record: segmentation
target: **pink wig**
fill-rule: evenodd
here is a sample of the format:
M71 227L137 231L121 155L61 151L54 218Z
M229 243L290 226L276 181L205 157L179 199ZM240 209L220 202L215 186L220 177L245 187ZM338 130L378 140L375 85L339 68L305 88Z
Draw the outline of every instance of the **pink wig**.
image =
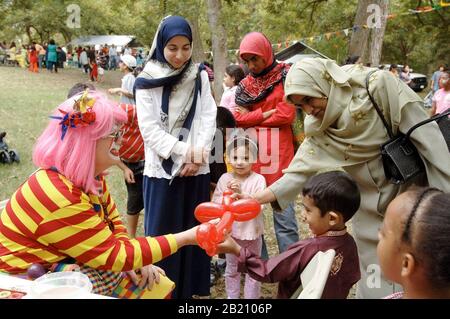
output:
M109 100L101 93L91 91L88 96L95 99L95 103L93 109L96 115L95 121L89 125L85 127L80 126L68 128L63 140L61 140L62 132L62 127L59 120L55 119L51 119L47 127L37 141L34 147L33 156L33 161L36 166L46 169L54 168L77 186L86 192L97 194L97 189L98 183L95 179L96 144L97 140L107 136L113 131L115 125L119 125L127 120L126 113L119 108L116 103ZM75 100L80 99L82 92L62 103L53 113L54 116L64 116L59 110L67 112L73 112L73 107Z

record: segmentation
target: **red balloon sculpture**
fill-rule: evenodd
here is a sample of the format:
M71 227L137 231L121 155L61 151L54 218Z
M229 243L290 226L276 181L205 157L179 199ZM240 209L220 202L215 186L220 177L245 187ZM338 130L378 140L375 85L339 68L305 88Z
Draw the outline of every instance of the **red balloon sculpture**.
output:
M256 199L246 199L236 200L231 198L233 192L227 189L223 194L222 204L218 204L213 202L206 202L197 206L194 213L197 220L202 222L197 231L197 241L200 247L204 249L209 256L214 256L217 252L217 245L223 242L225 234L227 234L231 229L233 222L237 221L241 222L250 220L256 217L261 212L261 205ZM219 218L221 220L215 225L207 222Z

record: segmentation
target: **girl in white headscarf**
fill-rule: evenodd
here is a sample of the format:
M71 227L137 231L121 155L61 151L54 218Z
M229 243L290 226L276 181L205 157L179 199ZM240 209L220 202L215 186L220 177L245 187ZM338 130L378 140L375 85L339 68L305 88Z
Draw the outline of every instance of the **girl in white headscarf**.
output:
M352 220L353 229L358 247L362 277L357 290L357 296L365 298L380 298L401 288L382 279L376 255L377 235L388 203L412 183L424 182L446 192L450 191L450 157L446 143L436 123L429 123L414 131L411 136L413 142L420 154L426 168L426 176L420 176L407 184L399 185L392 184L385 178L379 146L389 139L387 132L366 91L365 80L371 69L358 65L347 65L340 68L333 60L317 59L303 59L292 66L286 78L285 87L285 96L288 101L299 107L308 114L305 119L305 130L306 138L300 147L289 167L284 172L284 176L268 188L254 196L262 203L276 201L282 208L295 199L310 176L321 170L338 167L344 169L355 179L361 191L361 208ZM381 109L394 134L407 132L410 127L428 117L422 106L422 100L404 83L388 72L379 70L370 76L369 87L371 94Z

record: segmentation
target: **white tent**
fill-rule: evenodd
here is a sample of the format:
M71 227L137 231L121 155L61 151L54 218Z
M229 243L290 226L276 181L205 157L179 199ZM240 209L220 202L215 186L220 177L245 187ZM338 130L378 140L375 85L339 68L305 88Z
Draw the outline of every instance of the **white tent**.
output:
M121 48L128 45L133 47L138 45L133 45L135 42L135 36L125 35L93 35L91 36L83 36L78 38L71 41L68 45L75 46L95 46L96 49L102 45L106 45L111 46L113 44L119 48Z

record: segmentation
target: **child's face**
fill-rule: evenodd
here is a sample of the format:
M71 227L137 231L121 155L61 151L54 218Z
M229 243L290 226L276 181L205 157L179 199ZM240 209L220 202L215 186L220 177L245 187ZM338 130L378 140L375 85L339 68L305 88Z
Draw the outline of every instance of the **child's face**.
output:
M119 67L120 71L124 72L124 71L128 69L127 65L121 61L119 63Z
M395 198L388 206L383 222L378 234L379 240L377 247L377 254L381 270L386 278L391 281L401 283L402 253L406 247L401 241L401 237L404 229L404 222L408 213L410 210L409 200L405 193Z
M230 155L230 164L233 169L234 173L239 176L246 176L250 174L252 166L253 161L254 161L253 157L250 153L248 147L243 145L235 148L231 150Z
M311 231L315 235L321 235L325 233L330 230L331 226L329 222L329 215L328 211L324 216L321 216L321 211L316 205L313 199L309 196L304 196L303 201L303 206L302 215L303 219L308 225Z
M234 77L232 77L227 73L225 72L224 78L223 82L226 87L230 87L229 88L234 86L234 79L235 81Z

